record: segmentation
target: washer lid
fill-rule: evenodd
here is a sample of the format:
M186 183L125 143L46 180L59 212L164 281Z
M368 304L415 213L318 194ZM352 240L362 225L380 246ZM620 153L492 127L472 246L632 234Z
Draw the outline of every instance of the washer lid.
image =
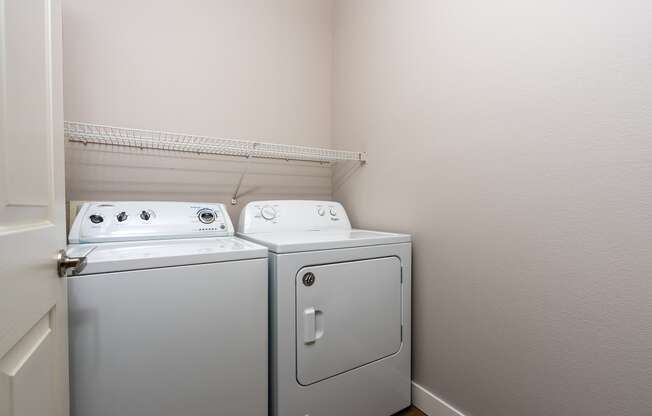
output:
M248 233L250 234L238 233L238 235L249 240L267 247L274 253L286 253L355 247L410 242L412 237L407 234L400 234L354 229L347 230L290 231L282 232Z
M267 258L267 249L254 243L233 237L221 237L216 238L201 238L108 243L94 244L74 244L68 246L68 255L72 257L86 256L87 264L81 275L123 271L219 262L260 258Z

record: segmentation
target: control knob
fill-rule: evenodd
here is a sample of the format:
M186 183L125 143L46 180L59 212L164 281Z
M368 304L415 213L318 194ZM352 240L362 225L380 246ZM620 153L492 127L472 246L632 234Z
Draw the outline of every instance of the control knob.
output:
M277 214L276 210L272 206L268 205L266 205L261 208L261 216L266 220L272 220L276 218Z
M140 212L140 218L145 221L148 221L151 217L151 215L148 211L144 210Z
M117 214L116 218L118 222L123 222L127 220L128 216L126 212L123 211L118 214Z
M324 216L325 214L325 209L322 207L318 207L317 212L319 216Z
M334 208L330 208L330 215L332 216L336 216L337 214L337 210Z
M90 215L89 220L94 224L98 224L103 222L104 220L102 216L101 215L93 214L94 215Z
M199 211L198 216L199 219L202 223L207 224L213 223L215 220L216 216L215 212L209 209L203 209Z

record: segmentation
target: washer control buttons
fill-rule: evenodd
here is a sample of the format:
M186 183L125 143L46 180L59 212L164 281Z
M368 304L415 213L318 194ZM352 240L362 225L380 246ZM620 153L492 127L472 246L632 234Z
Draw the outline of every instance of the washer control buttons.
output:
M118 213L116 217L117 221L119 222L123 222L127 220L128 218L127 212L123 211L119 213Z
M151 214L150 212L146 210L142 210L139 216L142 220L147 221L151 218Z
M337 210L335 208L331 207L330 210L330 215L332 216L336 216L337 214Z
M317 210L317 214L320 216L324 216L325 214L325 209L322 207L318 207Z
M269 221L274 219L277 217L277 213L275 209L270 205L266 205L261 208L261 215L264 219Z
M206 224L210 224L214 222L216 218L216 215L214 211L210 209L206 208L205 209L201 209L198 213L198 218L202 223Z
M93 214L94 215L90 215L89 220L94 224L98 224L103 222L104 220L104 219L101 215Z

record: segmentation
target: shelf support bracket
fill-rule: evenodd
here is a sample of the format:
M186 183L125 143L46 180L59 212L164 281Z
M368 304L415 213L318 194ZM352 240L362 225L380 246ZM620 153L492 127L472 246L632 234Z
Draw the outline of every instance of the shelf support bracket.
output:
M236 206L238 203L238 195L244 178L248 172L249 167L250 165L251 155L247 155L246 158L245 165L243 170L240 176L233 194L232 196L231 203L232 206Z

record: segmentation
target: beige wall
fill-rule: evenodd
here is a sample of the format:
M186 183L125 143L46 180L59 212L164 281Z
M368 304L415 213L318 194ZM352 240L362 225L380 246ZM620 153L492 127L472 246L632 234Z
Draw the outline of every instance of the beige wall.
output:
M330 113L332 38L331 0L214 0L140 0L134 1L64 0L64 68L65 116L67 120L215 136L322 146L330 145ZM243 167L233 160L222 162L152 153L93 151L70 145L67 150L67 191L69 199L159 199L228 201ZM264 162L254 164L244 183L245 201L252 198L329 198L331 194L331 170L311 165Z
M471 416L646 416L652 413L652 99L652 1L427 0L339 0L335 7L334 113L333 146L369 151L369 165L334 179L334 197L344 203L356 226L409 232L414 235L414 379Z

